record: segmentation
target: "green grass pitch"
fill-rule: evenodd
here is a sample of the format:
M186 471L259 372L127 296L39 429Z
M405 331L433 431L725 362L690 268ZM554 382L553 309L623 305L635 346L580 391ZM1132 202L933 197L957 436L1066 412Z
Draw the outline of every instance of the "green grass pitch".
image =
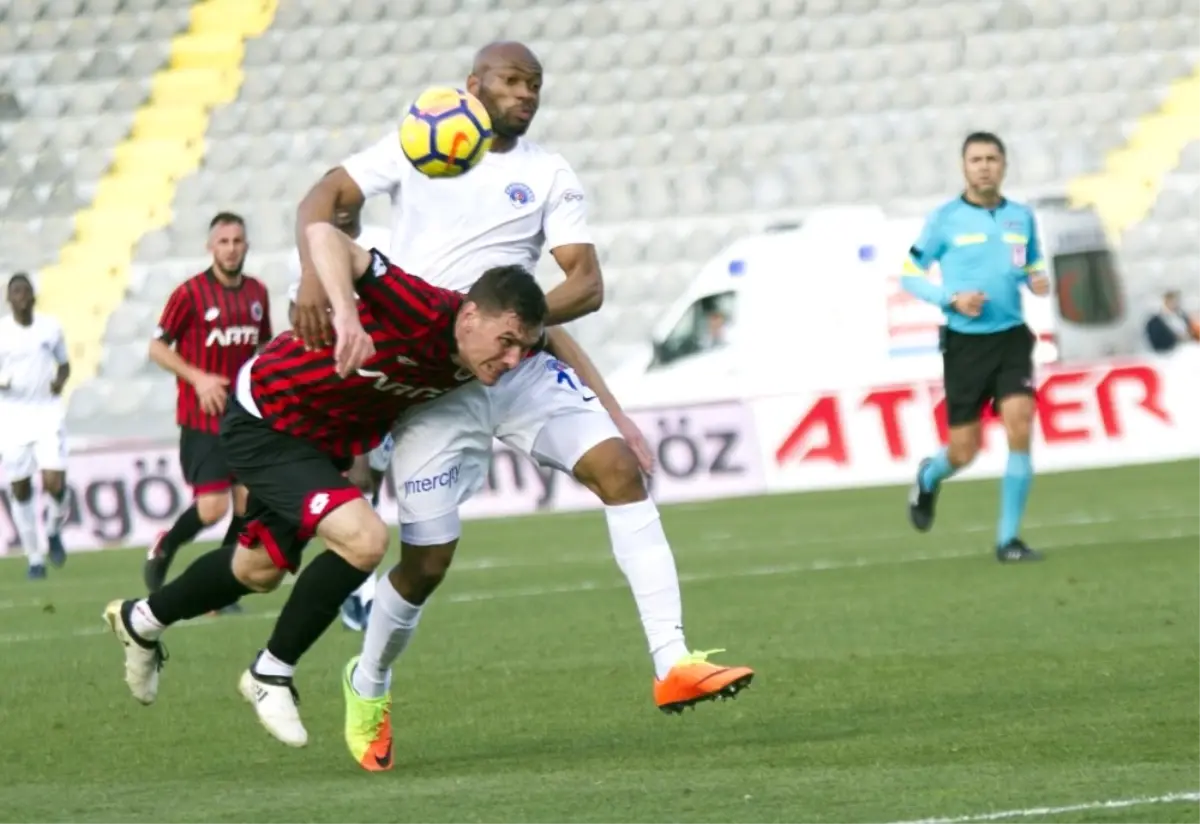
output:
M0 564L0 777L0 821L830 821L892 821L1016 812L1002 821L1200 821L1196 800L1145 802L1171 793L1200 793L1200 552L1200 463L1192 462L1037 477L1024 537L1049 556L1043 565L1000 566L991 555L998 483L952 483L941 498L935 531L919 536L906 525L904 489L895 488L759 498L665 508L663 516L681 568L689 642L696 648L726 647L721 660L755 666L757 681L738 699L667 718L651 706L651 669L633 604L608 549L603 519L598 512L468 523L458 561L395 674L396 769L376 776L359 771L342 745L339 674L361 639L336 624L302 663L297 681L311 740L307 750L289 750L268 737L235 692L238 674L265 640L286 592L248 599L246 616L192 622L167 634L171 655L155 707L137 706L124 688L119 648L103 631L100 613L107 599L139 594L141 551L79 553L46 582L25 582L20 560ZM1071 812L1029 811L1091 804ZM198 551L185 549L180 568Z

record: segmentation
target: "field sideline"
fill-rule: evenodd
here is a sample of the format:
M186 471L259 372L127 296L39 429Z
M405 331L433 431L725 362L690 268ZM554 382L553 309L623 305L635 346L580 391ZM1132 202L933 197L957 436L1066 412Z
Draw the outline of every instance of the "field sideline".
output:
M124 690L118 646L104 635L99 613L107 599L139 593L141 552L78 553L46 583L25 582L21 562L0 564L0 647L8 677L0 727L0 821L799 821L1200 821L1200 552L1200 462L1190 462L1038 477L1024 537L1050 555L1045 564L1002 568L991 557L997 482L954 482L942 496L937 528L924 537L909 530L899 487L672 506L663 511L683 578L689 641L698 648L727 647L722 659L757 667L755 686L737 700L667 719L651 707L649 663L631 599L607 548L603 518L595 512L469 523L457 566L428 611L395 679L396 770L379 776L359 772L341 743L339 670L360 639L336 626L305 659L297 680L311 744L291 751L270 739L235 693L235 679L267 635L286 592L248 600L245 617L197 621L173 631L158 705L143 709Z

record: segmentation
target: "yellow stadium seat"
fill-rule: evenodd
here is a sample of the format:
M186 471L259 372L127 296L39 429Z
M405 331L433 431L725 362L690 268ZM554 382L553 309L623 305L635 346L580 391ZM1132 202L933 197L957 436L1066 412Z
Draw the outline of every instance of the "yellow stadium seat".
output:
M244 53L244 48L242 39L237 32L216 31L203 33L194 33L178 36L173 43L170 56L170 65L177 69L203 68L208 69L222 69L237 68L241 64Z
M107 177L101 180L97 187L92 206L98 209L119 208L129 204L146 204L152 206L169 206L175 191L175 185L170 177L160 174L120 174Z
M207 129L208 115L202 106L181 104L177 105L148 107L140 109L135 115L130 135L135 139L147 139L151 140L166 139L185 140L203 132Z
M115 149L110 173L120 173L129 172L146 175L160 175L175 180L198 167L203 151L202 140L187 142L166 139L152 140L127 140Z
M235 99L242 80L241 68L188 68L162 71L155 75L151 83L151 99L155 105L172 105L188 104L210 106L231 102Z
M235 32L244 37L261 35L269 26L274 16L278 0L206 0L192 6L190 27L193 32L227 31Z

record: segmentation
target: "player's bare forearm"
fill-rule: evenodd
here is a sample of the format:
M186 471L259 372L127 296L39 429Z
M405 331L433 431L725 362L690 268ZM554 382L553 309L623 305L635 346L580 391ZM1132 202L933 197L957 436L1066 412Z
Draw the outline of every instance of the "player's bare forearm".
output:
M363 273L369 263L369 255L329 222L319 222L308 225L306 232L316 273L329 299L335 315L357 313L354 283L356 276Z
M308 226L319 222L332 223L338 210L350 211L357 217L360 213L365 201L361 190L345 170L339 166L326 173L310 190L302 200L297 210L296 239L301 265L301 278L315 271L307 233Z
M546 295L548 307L547 325L559 325L596 311L602 306L604 294L603 279L594 245L588 244L573 244L554 248L551 253L565 274L565 280L554 287Z
M562 326L547 328L547 351L573 368L583 383L596 395L597 399L610 415L622 414L621 406L604 381L597 367L576 340Z
M69 379L71 371L69 362L60 364L57 369L55 377L52 384L56 392L60 392L66 384Z
M179 378L194 385L203 372L185 361L171 346L161 340L155 339L150 341L149 352L149 357L155 364Z

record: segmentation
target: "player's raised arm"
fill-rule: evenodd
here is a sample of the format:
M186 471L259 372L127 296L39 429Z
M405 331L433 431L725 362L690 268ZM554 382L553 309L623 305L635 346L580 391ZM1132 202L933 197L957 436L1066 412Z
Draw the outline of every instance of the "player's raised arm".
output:
M556 173L543 223L547 246L565 275L565 280L546 293L549 309L548 325L561 324L597 311L603 303L604 289L602 275L595 248L587 224L586 201L582 185L572 170L564 164Z
M338 373L343 376L351 374L374 355L374 344L363 328L358 315L354 281L366 272L372 263L371 255L330 223L312 223L306 229L306 238L309 244L316 274L330 302L335 340L335 357Z
M404 162L397 134L393 131L371 147L350 157L341 165L327 172L307 194L297 209L296 238L300 261L300 278L295 301L293 327L304 342L311 347L327 346L332 340L328 310L330 306L314 270L306 232L307 227L318 222L335 223L338 212L349 215L354 223L358 222L366 199L374 195L394 192L400 184Z

